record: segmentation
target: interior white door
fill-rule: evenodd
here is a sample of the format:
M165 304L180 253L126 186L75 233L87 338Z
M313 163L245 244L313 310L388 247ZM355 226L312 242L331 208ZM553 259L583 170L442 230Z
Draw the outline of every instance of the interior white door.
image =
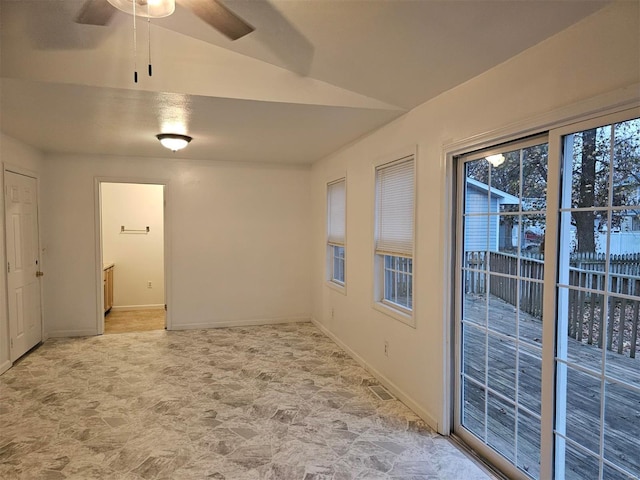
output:
M40 293L39 243L37 209L37 187L36 178L5 171L5 204L8 288L9 325L10 341L10 357L13 362L42 340L42 331Z

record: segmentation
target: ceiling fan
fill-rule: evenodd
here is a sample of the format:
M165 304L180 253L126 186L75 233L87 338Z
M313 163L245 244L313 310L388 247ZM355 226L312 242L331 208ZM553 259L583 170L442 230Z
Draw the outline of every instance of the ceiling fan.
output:
M175 2L190 10L208 24L232 40L238 39L254 31L254 27L246 22L217 0L86 0L75 19L78 24L98 25L103 26L108 24L117 10L138 16L150 18L161 18L172 14L175 8Z

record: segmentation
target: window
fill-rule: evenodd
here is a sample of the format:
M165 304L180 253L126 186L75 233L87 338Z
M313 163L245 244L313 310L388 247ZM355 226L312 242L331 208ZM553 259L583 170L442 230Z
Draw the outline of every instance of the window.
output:
M413 307L413 261L414 227L414 176L414 155L380 166L376 170L376 223L375 230L376 282L376 301L404 314L411 314Z
M340 286L344 286L345 282L345 221L346 199L346 179L343 178L327 185L327 235L328 279L331 282Z
M342 246L334 245L330 245L332 258L332 266L331 281L332 281L341 285L344 285L345 277L344 273L345 267L345 248Z
M384 299L391 302L395 305L399 305L410 310L412 309L412 258L384 255L384 284L385 290Z

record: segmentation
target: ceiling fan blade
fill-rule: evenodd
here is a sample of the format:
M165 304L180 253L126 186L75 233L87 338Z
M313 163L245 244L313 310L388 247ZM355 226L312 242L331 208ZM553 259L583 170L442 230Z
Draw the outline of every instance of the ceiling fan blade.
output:
M221 3L216 0L176 0L182 5L190 10L204 21L219 31L232 40L238 39L252 32L256 29L247 23Z
M117 10L106 0L86 0L75 18L76 23L102 26L107 25Z

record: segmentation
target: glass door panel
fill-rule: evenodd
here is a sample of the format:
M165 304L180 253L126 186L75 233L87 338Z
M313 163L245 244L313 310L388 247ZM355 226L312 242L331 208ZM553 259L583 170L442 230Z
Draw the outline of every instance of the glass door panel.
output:
M562 180L559 234L561 240L558 258L555 439L556 478L583 478L604 479L640 477L640 260L640 118L578 131L563 137Z
M542 298L544 251L544 241L546 229L547 150L546 138L539 138L515 143L495 151L473 154L460 160L462 203L460 264L459 366L457 430L471 443L486 455L496 455L507 461L521 477L539 478L540 468L542 349Z

